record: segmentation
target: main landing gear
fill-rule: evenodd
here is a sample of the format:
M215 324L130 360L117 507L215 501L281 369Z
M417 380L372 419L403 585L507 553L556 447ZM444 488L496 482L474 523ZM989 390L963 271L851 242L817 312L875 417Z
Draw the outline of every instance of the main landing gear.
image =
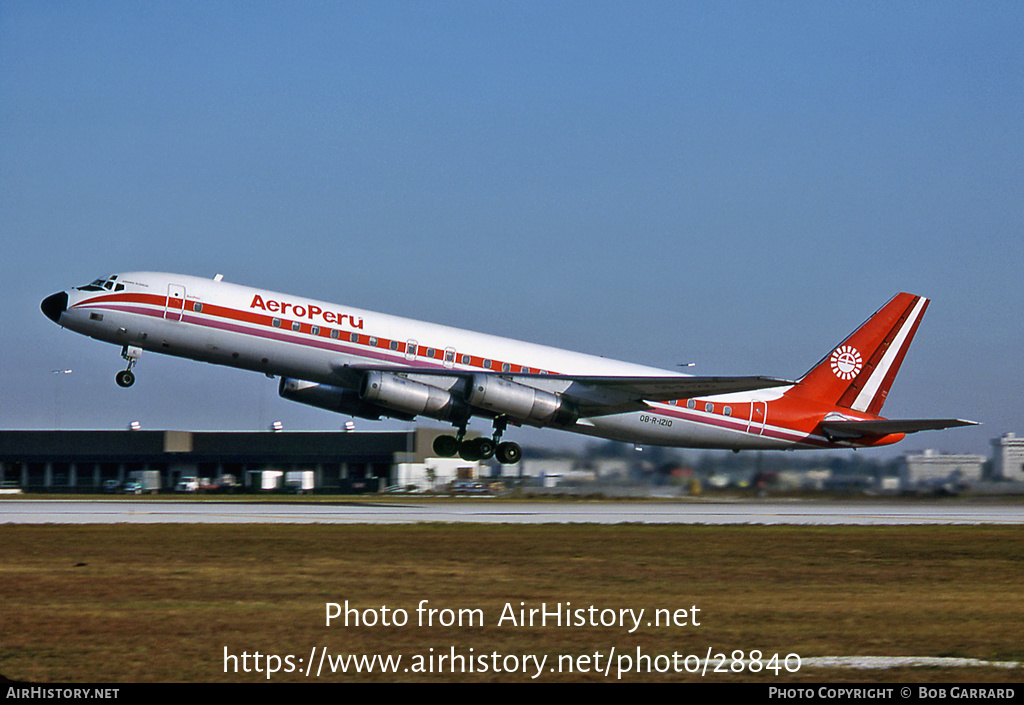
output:
M495 457L500 464L515 464L522 458L522 448L515 442L500 442L500 438L509 421L503 417L497 417L494 422L494 433L493 438L481 437L470 440L464 440L466 433L466 423L459 424L457 436L442 435L436 438L433 444L433 450L439 457L453 457L458 454L462 459L470 461L488 460Z
M117 373L115 377L115 380L119 387L126 388L131 387L135 381L135 376L132 369L140 356L142 352L141 348L126 345L122 349L121 357L127 361L127 368Z

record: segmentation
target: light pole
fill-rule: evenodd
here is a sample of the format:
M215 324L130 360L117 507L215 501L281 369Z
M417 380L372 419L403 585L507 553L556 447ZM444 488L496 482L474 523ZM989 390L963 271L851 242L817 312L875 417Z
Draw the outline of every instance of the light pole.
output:
M60 376L72 374L72 369L56 369L51 371L55 378L55 411L54 430L60 430L60 386L59 382Z

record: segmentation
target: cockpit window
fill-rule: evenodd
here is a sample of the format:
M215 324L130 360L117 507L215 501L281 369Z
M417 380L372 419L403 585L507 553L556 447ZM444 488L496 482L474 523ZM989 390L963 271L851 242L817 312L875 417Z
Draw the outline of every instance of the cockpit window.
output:
M124 284L117 283L115 289L115 280L117 279L117 275L112 275L105 279L97 279L88 285L76 288L81 291L94 291L111 290L120 291L124 289Z
M79 287L76 288L81 291L101 291L103 286L104 280L98 279L88 285Z

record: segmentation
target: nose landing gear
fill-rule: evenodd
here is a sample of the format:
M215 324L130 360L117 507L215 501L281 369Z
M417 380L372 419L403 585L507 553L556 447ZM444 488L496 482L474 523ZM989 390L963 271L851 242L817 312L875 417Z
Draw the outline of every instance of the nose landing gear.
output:
M130 346L126 345L122 349L121 357L127 361L127 368L117 373L115 379L117 385L123 388L131 387L135 381L135 376L132 369L142 353L142 349L135 346Z
M115 379L116 382L120 387L127 388L133 385L135 380L135 374L129 369L120 371L116 374Z

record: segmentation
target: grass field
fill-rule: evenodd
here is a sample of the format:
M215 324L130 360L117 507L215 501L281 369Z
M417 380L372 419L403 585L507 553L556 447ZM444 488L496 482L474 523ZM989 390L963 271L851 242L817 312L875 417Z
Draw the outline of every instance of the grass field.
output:
M803 668L798 672L714 672L714 658L706 674L663 672L671 657L735 652L811 656L948 656L1024 662L1024 533L1013 527L801 527L416 525L412 526L176 525L0 526L0 676L38 682L266 681L266 674L255 672L257 652L282 659L271 681L528 681L538 670L534 657L548 657L538 680L614 681L624 657L647 656L653 673L625 673L628 681L945 681L1020 682L1022 668L906 668L872 671ZM329 654L402 655L399 672L301 674L321 646ZM541 607L575 609L584 625L513 625L506 611ZM346 603L376 626L325 625L326 603ZM622 609L642 610L641 626L592 626L589 620L612 622ZM675 616L679 624L653 624L658 609ZM453 649L466 673L451 673ZM434 614L416 612L423 599ZM405 626L383 626L404 616ZM433 627L418 623L431 615Z

